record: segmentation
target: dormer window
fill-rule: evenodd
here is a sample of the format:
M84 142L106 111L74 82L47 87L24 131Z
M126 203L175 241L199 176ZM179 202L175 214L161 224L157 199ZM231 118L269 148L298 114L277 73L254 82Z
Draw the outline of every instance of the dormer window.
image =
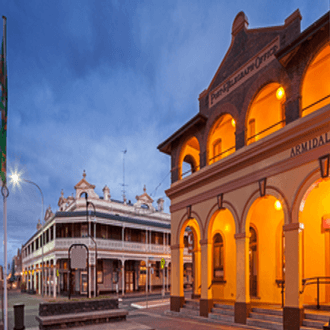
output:
M141 207L143 209L149 209L149 206L145 204L142 204Z

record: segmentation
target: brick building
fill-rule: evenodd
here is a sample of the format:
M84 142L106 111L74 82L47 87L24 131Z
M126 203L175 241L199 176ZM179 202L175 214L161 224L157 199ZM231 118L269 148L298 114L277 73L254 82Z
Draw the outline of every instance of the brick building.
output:
M321 284L317 298L316 284L309 283L308 278L330 278L330 186L329 175L330 131L330 67L329 12L302 32L300 28L301 16L297 9L280 26L249 29L247 17L241 11L236 17L231 28L232 38L229 48L208 87L199 96L199 112L165 141L158 146L159 150L171 156L172 184L166 192L171 201L171 247L172 269L171 310L179 312L185 301L183 290L183 234L188 226L193 233L194 247L194 296L201 316L209 317L266 328L271 319L269 315L268 321L257 320L251 316L251 308L261 304L276 305L283 317L284 330L298 330L303 323L308 324L304 312L308 305L315 305L318 298L321 305L330 303L330 286ZM234 306L231 314L211 309L216 302ZM280 328L282 320L271 320ZM282 297L282 283L286 289Z

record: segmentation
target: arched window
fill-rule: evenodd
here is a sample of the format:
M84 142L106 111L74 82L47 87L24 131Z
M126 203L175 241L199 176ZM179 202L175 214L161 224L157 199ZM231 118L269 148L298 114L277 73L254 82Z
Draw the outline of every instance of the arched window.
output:
M250 275L250 296L257 297L257 249L258 251L257 244L257 235L255 229L252 227L249 228L250 233L249 252Z
M199 170L200 164L200 148L199 143L196 137L191 137L182 148L180 156L179 169L179 177L180 179L193 173Z
M254 99L250 107L246 121L246 144L248 145L265 137L285 126L285 110L284 106L285 98L285 90L277 83L271 83L262 88L261 90Z
M214 236L213 241L213 258L214 278L217 279L224 279L224 246L222 236L218 233Z
M235 137L236 125L235 121L231 115L225 114L220 117L215 123L210 131L208 139L208 163L211 164L229 155L235 151Z
M328 44L315 58L308 67L305 77L304 77L301 95L302 97L302 117L307 115L321 108L330 103L330 84L329 80L330 72L330 45Z

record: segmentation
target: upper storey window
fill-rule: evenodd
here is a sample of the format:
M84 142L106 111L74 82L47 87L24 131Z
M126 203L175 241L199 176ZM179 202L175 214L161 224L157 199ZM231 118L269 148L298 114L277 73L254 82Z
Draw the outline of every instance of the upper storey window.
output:
M301 97L302 95L302 117L303 117L321 108L330 103L330 79L329 81L330 73L330 45L328 44L315 58L308 67L303 81L302 90Z
M285 125L285 111L284 107L285 97L285 90L277 83L270 83L261 90L254 99L251 105L246 122L246 144L248 145L265 137L281 128Z
M200 169L200 148L199 143L196 137L191 137L182 148L180 158L180 169L179 174L180 172L180 178L182 178Z
M236 124L234 120L230 114L225 114L218 119L213 126L209 134L208 143L208 153L209 161L208 159L209 165L229 155L235 151L235 136Z

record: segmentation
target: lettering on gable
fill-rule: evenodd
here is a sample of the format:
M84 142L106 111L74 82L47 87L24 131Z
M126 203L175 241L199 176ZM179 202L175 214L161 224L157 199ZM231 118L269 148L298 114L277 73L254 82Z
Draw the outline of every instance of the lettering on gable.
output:
M211 107L217 103L222 99L247 80L268 64L275 59L275 53L280 49L279 36L267 46L246 64L229 77L227 80L210 93L209 100L209 107Z

